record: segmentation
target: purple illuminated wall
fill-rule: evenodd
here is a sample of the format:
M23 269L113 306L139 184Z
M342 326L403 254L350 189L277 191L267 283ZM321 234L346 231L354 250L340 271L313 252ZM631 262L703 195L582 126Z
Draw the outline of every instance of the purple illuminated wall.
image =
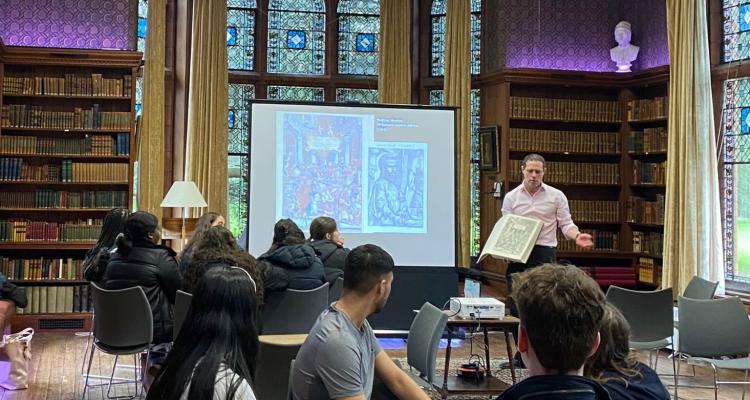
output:
M666 25L666 4L661 0L561 0L549 1L529 0L486 0L487 4L482 24L489 30L485 34L486 41L482 50L485 55L486 72L504 67L569 70L602 72L613 71L615 67L609 56L609 49L616 45L613 36L614 25L625 18L634 26L632 43L641 47L639 58L633 67L634 71L668 64L668 55Z
M131 0L0 0L0 35L6 45L45 47L98 49L107 48L130 50L133 46L133 26L136 10Z

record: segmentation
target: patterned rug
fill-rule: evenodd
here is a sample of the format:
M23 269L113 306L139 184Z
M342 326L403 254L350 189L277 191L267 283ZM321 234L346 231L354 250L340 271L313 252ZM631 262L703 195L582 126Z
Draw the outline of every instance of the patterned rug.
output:
M512 384L511 372L507 365L507 359L501 358L491 360L491 369L493 376L508 384ZM498 397L497 396L481 395L451 395L449 399L464 400L485 399ZM457 358L450 361L450 374L453 376L457 375L457 370L461 364L466 363L467 359ZM444 369L444 359L440 358L437 363L436 370L436 378L441 386ZM516 373L517 381L525 379L528 375L528 370L516 368ZM410 370L405 358L393 358L406 372ZM435 390L427 392L432 399L441 399L440 394Z

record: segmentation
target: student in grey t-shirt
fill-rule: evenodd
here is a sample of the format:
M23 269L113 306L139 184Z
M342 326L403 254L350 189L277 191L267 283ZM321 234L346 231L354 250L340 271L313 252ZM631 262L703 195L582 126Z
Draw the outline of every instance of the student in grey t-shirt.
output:
M380 247L368 244L353 249L347 257L344 269L344 290L341 299L332 305L320 315L297 355L292 374L292 392L294 400L347 399L370 399L375 375L400 399L428 399L426 393L382 351L366 318L384 307L390 293L394 265L392 257Z

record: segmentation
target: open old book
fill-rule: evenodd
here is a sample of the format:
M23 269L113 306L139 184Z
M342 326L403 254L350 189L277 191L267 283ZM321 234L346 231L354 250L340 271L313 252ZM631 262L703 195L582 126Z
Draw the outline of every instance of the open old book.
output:
M542 226L542 222L538 220L510 214L504 216L497 221L479 257L478 261L480 262L489 255L495 258L504 259L513 262L525 263L527 260L541 230Z

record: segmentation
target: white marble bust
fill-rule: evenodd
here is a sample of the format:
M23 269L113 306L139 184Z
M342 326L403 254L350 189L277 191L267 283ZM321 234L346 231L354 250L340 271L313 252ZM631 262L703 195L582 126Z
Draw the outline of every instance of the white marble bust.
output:
M630 44L631 36L631 24L626 21L621 21L616 25L614 33L615 39L618 45L610 50L611 60L615 62L617 66L616 72L621 73L631 72L630 68L633 61L637 58L640 47Z

